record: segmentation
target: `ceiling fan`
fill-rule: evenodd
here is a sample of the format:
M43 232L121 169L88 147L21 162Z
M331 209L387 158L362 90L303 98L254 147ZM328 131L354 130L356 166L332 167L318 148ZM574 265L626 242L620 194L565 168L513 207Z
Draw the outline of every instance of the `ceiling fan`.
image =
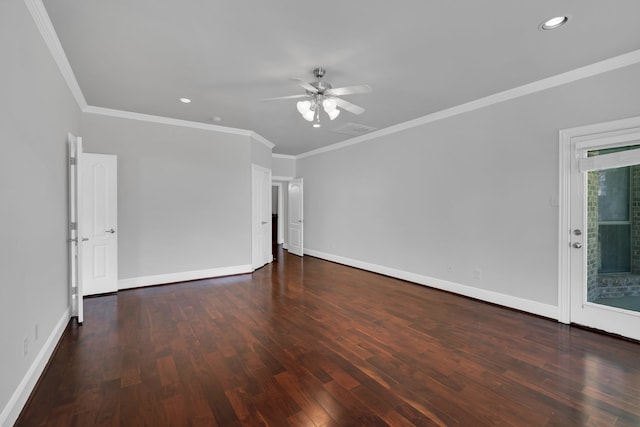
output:
M323 67L318 67L313 70L313 74L318 80L311 83L299 78L293 78L291 79L299 84L307 92L303 94L264 99L263 101L298 99L305 98L305 100L297 102L297 109L304 119L311 122L315 120L314 127L320 127L320 111L322 108L332 121L340 114L341 109L357 115L362 114L366 109L338 97L341 96L371 92L372 88L368 85L361 85L333 88L331 84L321 80L327 71Z

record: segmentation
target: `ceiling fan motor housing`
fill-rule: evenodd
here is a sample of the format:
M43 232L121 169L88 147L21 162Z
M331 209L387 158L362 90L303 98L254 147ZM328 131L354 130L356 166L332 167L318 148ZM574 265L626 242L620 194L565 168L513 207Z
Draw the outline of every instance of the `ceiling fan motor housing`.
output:
M323 95L325 91L326 91L332 88L331 84L327 82L322 81L319 81L315 82L311 82L310 85L316 88L319 95ZM307 94L311 95L315 94L312 92L307 90Z
M318 67L313 70L313 74L319 81L308 83L312 86L317 89L317 95L323 95L325 91L331 89L332 87L328 82L324 82L319 80L325 75L326 71L323 67ZM310 91L306 91L308 95L314 95L314 93Z
M319 79L323 77L325 75L326 71L325 69L321 67L318 67L313 70L313 72L314 76Z

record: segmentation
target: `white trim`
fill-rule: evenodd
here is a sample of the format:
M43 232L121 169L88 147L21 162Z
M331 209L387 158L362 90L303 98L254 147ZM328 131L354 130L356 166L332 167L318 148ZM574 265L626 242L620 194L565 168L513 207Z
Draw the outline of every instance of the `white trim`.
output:
M277 187L278 199L277 213L278 217L276 243L279 244L284 244L284 182L274 182L272 177L272 188Z
M262 241L263 245L258 246L260 242L259 236L262 234L258 227L263 227L268 223L269 225L269 235L271 235L272 209L271 205L272 199L271 189L272 183L271 169L252 163L251 168L251 199L252 203L251 210L251 238L252 260L252 272L273 261L271 246L271 237L268 242ZM267 189L256 186L256 180L259 174L267 174L268 184L268 194L263 194ZM261 195L267 198L267 203L268 217L263 219L262 215L266 213L259 211L260 204L258 199ZM265 254L269 260L263 264Z
M612 71L635 64L640 63L640 49L611 58L537 81L504 91L412 120L376 131L364 135L297 155L295 159L299 159L323 153L348 147L366 141L451 117L542 91L590 77Z
M70 320L70 311L68 306L44 344L5 407L0 414L0 426L9 426L14 424L47 365L56 347Z
M636 149L634 150L624 151L590 157L579 158L579 166L578 170L582 173L596 170L630 166L640 164L640 149ZM637 136L631 138L630 142L640 142ZM607 144L603 140L603 145Z
M574 149L584 150L593 147L600 147L606 145L614 146L637 139L634 134L640 133L640 116L561 130L559 134L559 151L560 155L559 168L559 229L558 239L559 255L558 278L558 320L563 323L569 324L571 320L571 305L570 290L571 268L570 264L571 250L570 242L571 230L571 168L572 162L580 162L579 158L572 158Z
M357 268L385 275L418 284L450 292L488 302L511 308L549 318L556 319L558 310L556 306L499 293L444 280L421 275L388 267L348 258L305 248L303 253L316 257Z
M271 142L254 131L251 131L251 137L257 141L257 142L261 143L266 146L270 149L273 149L275 146L275 144Z
M640 63L640 49L627 53L514 88L415 119L344 141L294 156L279 154L272 154L278 158L299 159L343 148L373 139L444 119L517 98L632 65ZM32 17L80 108L83 112L162 123L208 130L251 136L268 147L273 148L274 144L253 131L149 115L116 110L99 107L88 106L45 8L41 0L24 0Z
M118 280L118 289L121 290L149 286L171 283L195 280L211 278L234 275L252 273L251 265L241 265L201 270L146 276Z
M559 211L558 244L559 263L558 274L558 321L566 324L570 324L570 291L569 287L570 281L570 243L569 238L571 231L571 214L570 210L571 202L570 180L571 162L571 138L567 132L562 129L559 133L560 144L559 149Z
M284 159L291 160L296 160L297 158L297 156L292 155L288 155L273 153L272 156L274 158Z
M565 129L562 130L561 133L571 138L579 138L580 141L586 140L603 139L600 134L618 131L627 131L640 127L640 116L606 122ZM580 144L579 147L582 148L590 146L596 146L601 145L598 143L591 143L590 145Z
M83 109L84 113L101 115L157 123L191 128L205 130L209 130L245 136L252 137L254 132L247 130L197 122L145 114L106 108L90 106Z
M293 177L281 176L280 176L272 176L272 181L290 181L296 178Z
M24 0L25 3L51 54L80 109L87 108L87 103L59 40L42 0Z
M247 136L264 145L271 149L275 148L275 144L253 131L210 124L166 117L145 114L91 106L86 106L82 111L88 114L92 114L143 121L169 125L226 133L244 136Z
M60 71L79 107L84 113L100 114L110 116L193 128L249 136L271 149L275 148L275 144L253 131L209 124L137 113L92 106L88 105L62 46L48 14L41 0L23 0L29 11Z

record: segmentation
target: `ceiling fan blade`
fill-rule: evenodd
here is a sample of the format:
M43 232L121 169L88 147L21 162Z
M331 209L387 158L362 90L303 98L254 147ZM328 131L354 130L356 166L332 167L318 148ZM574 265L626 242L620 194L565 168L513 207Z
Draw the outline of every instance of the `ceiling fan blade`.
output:
M295 95L278 97L270 98L263 99L262 101L266 101L283 100L292 99L307 98L310 96L306 94L301 94L299 95Z
M336 102L337 106L341 108L354 114L358 115L362 114L365 110L365 109L340 98L333 98Z
M292 78L290 79L296 82L302 87L306 90L313 93L317 93L318 91L319 90L307 82L301 79L297 78Z
M339 96L355 94L362 93L368 93L372 92L372 87L368 85L356 85L354 86L350 86L330 89L325 92L326 94L334 96Z

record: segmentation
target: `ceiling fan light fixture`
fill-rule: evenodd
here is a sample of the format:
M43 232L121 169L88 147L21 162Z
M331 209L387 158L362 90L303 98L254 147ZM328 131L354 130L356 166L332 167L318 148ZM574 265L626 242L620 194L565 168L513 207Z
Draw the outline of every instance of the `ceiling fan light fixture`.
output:
M331 98L327 98L323 100L322 104L324 109L327 114L329 114L336 110L337 106L336 100Z
M328 117L329 115L330 120L335 120L333 119L337 118L340 113L340 109L339 111L336 107L332 112L327 111Z
M310 122L314 120L315 115L315 111L314 111L310 109L302 113L302 115L304 119Z
M331 120L335 120L339 116L341 111L345 110L350 113L358 115L363 113L365 109L357 105L351 103L343 99L342 96L371 92L372 88L368 85L363 85L347 86L334 88L330 83L320 80L325 74L325 69L318 67L312 71L318 81L308 82L299 78L291 78L295 82L305 90L305 94L277 97L264 99L263 101L298 99L304 99L296 103L296 109L301 116L308 121L313 123L315 119L314 127L320 127L320 116L323 111L328 115Z
M299 113L303 115L311 109L311 102L307 100L305 101L301 101L297 102L297 109Z

